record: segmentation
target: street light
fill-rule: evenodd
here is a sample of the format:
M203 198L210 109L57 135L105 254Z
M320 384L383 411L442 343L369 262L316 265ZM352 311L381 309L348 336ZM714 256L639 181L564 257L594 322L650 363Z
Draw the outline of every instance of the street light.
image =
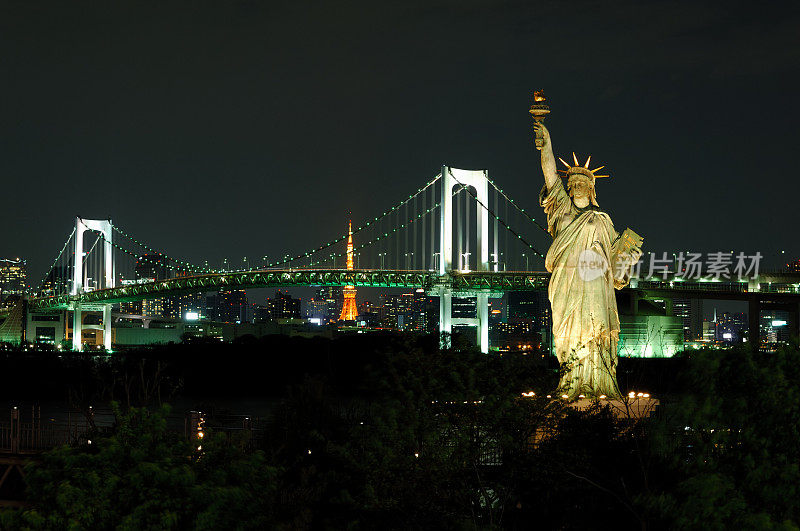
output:
M437 252L434 252L432 256L432 260L434 268L434 270L439 269L439 265L437 262L436 258L437 256L441 256L441 253Z
M522 256L525 257L526 267L526 271L529 271L529 257L524 253L522 253Z
M461 270L465 272L469 272L469 268L468 257L472 254L469 252L464 252L466 253L462 253L462 265Z
M491 256L495 258L494 259L492 263L494 264L494 271L497 272L498 270L498 254L496 253L491 253Z
M379 258L380 256L381 266L381 270L385 269L384 268L384 260L386 256L386 253L378 253Z
M406 259L405 264L406 267L405 268L406 270L410 270L411 268L409 264L409 256L412 258L410 258L412 265L413 263L413 252L409 253L406 253L404 254Z

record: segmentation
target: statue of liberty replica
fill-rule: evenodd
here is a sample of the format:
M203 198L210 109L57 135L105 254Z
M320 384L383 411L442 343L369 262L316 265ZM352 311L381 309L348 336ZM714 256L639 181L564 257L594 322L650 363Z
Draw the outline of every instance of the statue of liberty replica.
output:
M581 165L573 152L573 164L559 159L566 167L562 172L566 182L566 190L557 170L550 135L542 120L549 109L543 104L544 96L538 91L531 112L534 116L537 148L541 153L541 162L545 183L538 198L547 216L548 231L554 239L545 257L545 267L551 273L548 294L552 309L554 349L563 370L558 392L574 399L583 395L589 398L610 398L620 396L616 379L617 353L620 325L614 290L628 285L632 267L641 257L641 237L629 229L618 235L609 215L600 208L596 199L595 180L609 175L596 175L601 168L590 169L591 156Z

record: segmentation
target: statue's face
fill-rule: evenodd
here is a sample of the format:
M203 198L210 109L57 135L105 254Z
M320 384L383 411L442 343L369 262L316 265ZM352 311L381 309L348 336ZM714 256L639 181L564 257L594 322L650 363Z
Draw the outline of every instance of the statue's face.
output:
M575 199L584 198L589 198L592 187L591 181L587 178L577 178L572 182L570 189L571 194Z

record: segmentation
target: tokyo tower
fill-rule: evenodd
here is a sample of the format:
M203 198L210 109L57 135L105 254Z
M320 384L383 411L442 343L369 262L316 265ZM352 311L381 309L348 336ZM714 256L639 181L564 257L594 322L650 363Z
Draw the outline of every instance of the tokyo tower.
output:
M355 300L357 291L355 287L351 285L346 285L343 291L344 299L339 321L352 321L356 320L358 313ZM350 219L349 223L347 249L346 270L354 270L353 250L352 223Z

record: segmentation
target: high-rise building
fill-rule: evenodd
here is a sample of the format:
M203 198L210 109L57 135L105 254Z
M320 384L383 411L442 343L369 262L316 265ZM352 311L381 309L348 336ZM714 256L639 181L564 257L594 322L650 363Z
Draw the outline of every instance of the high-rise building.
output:
M178 310L171 299L164 297L160 298L145 299L140 302L126 303L121 306L120 310L124 313L137 314L153 317L169 318L176 319L180 317ZM164 255L153 253L139 256L134 269L137 282L142 282L162 280L169 278L168 273L168 261Z
M142 315L143 301L139 300L140 301L121 302L119 308L120 313L124 314L137 315ZM136 280L124 279L120 279L120 285L125 285L136 284Z
M315 303L319 305L319 309L324 307L324 316L320 322L325 324L335 322L340 315L343 304L343 294L341 286L323 286L318 289L314 298Z
M374 312L378 309L377 308L373 303L373 301L365 300L358 304L358 314L361 315Z
M508 320L509 325L529 323L530 334L538 334L541 339L541 344L548 348L552 342L552 313L550 302L546 291L530 291L528 292L509 292L507 307ZM513 328L518 335L521 329Z
M224 322L239 323L248 322L248 302L245 290L221 290L216 293L206 297L206 307L210 319Z
M380 314L380 325L382 328L395 329L404 329L404 302L399 296L384 294L379 296Z
M715 340L731 343L737 343L742 341L744 335L744 331L747 330L748 322L746 313L734 313L724 312L716 318L715 335Z
M253 323L258 324L272 321L269 309L266 305L257 304L253 304L252 309Z
M174 318L185 319L187 314L195 314L197 318L204 317L205 301L204 293L203 292L192 293L170 297L169 302L170 313ZM192 274L187 271L179 271L175 276L182 277L190 276Z
M178 314L169 298L163 297L161 298L145 299L141 301L141 315L152 317L172 319L178 319Z
M27 291L26 261L18 258L14 259L0 259L0 300L3 306L13 305L14 302L25 295Z
M703 311L702 300L698 299L673 299L672 306L674 315L682 319L684 334L684 341L696 341L703 338Z
M316 323L321 324L329 322L328 315L328 303L326 299L315 296L308 300L307 299L304 315L306 319L313 319Z
M704 319L702 326L702 341L714 342L716 335L716 324L713 320L709 321Z
M168 298L171 302L171 313L178 318L185 319L187 315L196 314L197 318L205 317L205 297L203 293L191 293Z
M439 307L440 301L438 296L426 296L425 301L426 325L426 332L430 333L438 330L439 324Z
M371 301L365 300L358 305L358 321L360 326L366 326L371 328L380 327L380 308Z
M267 306L271 320L284 319L300 319L301 299L292 297L288 292L277 290L274 297L267 300Z
M352 285L348 285L344 287L343 296L343 304L341 312L338 321L355 321L358 315L356 300L357 289ZM354 270L353 250L352 224L349 220L348 229L348 237L346 251L347 255L346 264L346 270Z
M379 303L380 327L385 328L399 330L406 330L410 320L410 316L413 312L413 293L399 295L381 294L379 298Z
M533 291L531 292L509 292L505 305L501 299L492 300L490 315L490 339L495 346L503 350L507 349L523 351L540 348L548 348L551 331L551 321L550 304L545 291Z
M552 326L551 321L551 306L546 291L527 291L523 292L509 292L507 308L509 322L521 319L531 319L535 328L548 328Z
M74 266L70 264L66 265L54 266L49 272L42 284L39 294L41 296L52 296L57 294L68 293L72 284Z
M424 290L420 288L412 292L395 295L383 294L379 297L379 305L372 311L379 316L378 322L381 327L404 331L428 332L436 323L436 319L432 319L434 305L438 316L438 298L428 297Z
M472 318L476 317L477 305L477 301L476 297L454 297L452 299L452 309L451 314L453 318Z
M411 325L414 330L423 332L427 330L429 325L428 321L427 304L427 297L424 289L419 288L415 290L414 294L411 319L412 321Z
M788 323L792 322L790 313L782 310L766 310L761 313L760 318L760 334L762 346L772 350L780 344L789 342L792 334L792 330Z

